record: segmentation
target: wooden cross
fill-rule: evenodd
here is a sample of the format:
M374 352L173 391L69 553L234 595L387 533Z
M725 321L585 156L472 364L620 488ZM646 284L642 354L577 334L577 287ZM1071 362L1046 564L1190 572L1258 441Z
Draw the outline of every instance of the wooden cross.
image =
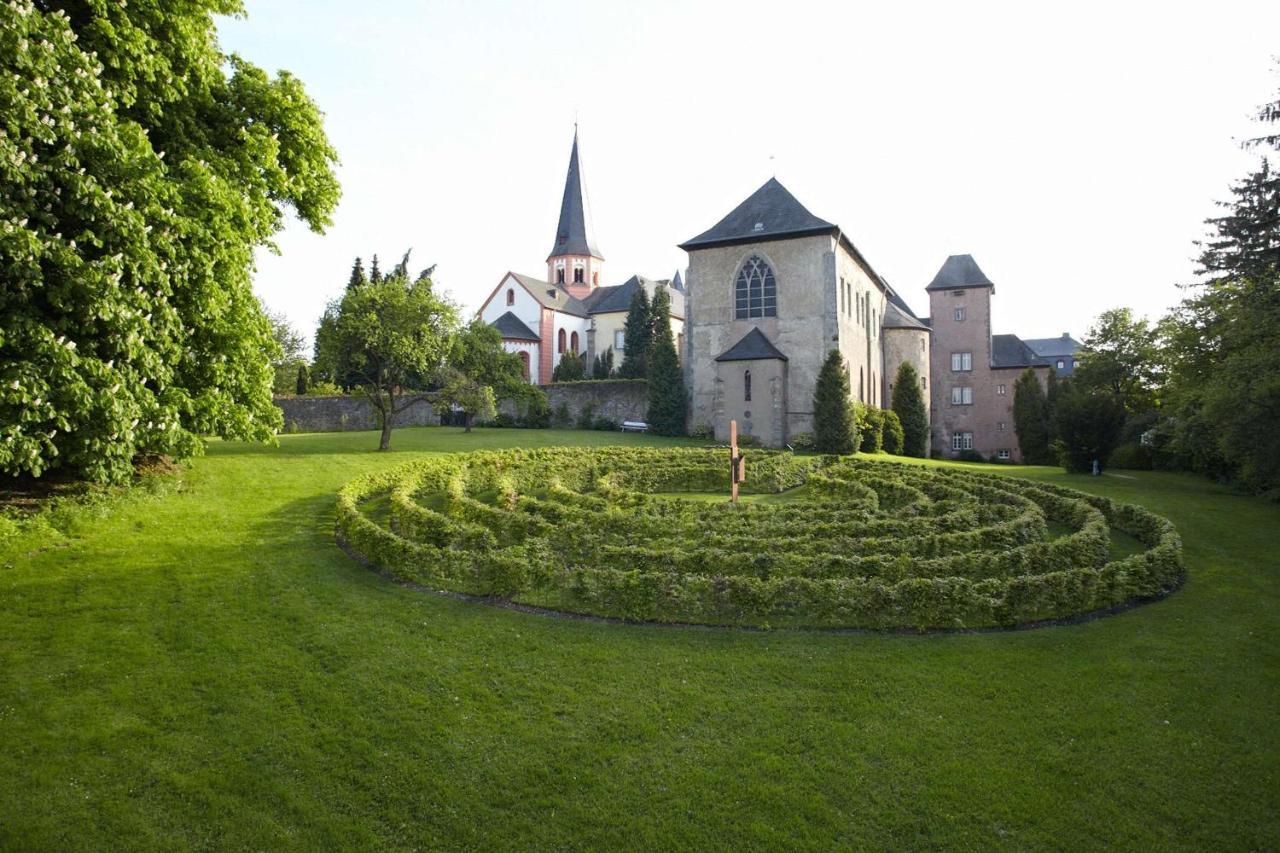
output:
M739 494L739 483L745 479L744 460L738 446L738 433L736 420L730 420L730 446L731 484L731 502L737 503Z

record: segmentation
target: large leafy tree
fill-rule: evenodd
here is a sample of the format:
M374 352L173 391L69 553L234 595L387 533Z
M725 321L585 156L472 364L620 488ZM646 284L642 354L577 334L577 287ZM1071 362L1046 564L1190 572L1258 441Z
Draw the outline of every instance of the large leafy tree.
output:
M814 401L814 446L819 452L837 454L850 454L858 447L858 431L851 399L849 374L839 350L832 349L828 354L820 370L816 385Z
M652 338L653 321L649 298L643 286L638 286L633 294L624 324L624 344L623 361L618 370L618 375L623 378L648 378L648 359Z
M1025 464L1053 464L1054 457L1051 447L1053 429L1052 416L1046 392L1033 369L1027 368L1015 382L1013 410L1014 425L1022 460Z
M929 433L928 415L918 373L910 362L903 362L895 379L892 391L891 407L899 419L903 433L902 454L909 456L922 458L928 455Z
M1102 470L1120 441L1126 417L1124 404L1117 395L1076 386L1072 380L1066 380L1058 397L1054 418L1055 444L1060 461L1067 470L1073 472L1090 472L1095 464Z
M1129 308L1118 308L1101 313L1085 338L1084 349L1072 380L1077 387L1087 390L1110 393L1120 399L1130 415L1142 414L1156 408L1157 392L1163 381L1163 360L1160 352L1157 329L1143 318L1135 318Z
M1274 438L1274 426L1280 419L1280 178L1264 154L1256 170L1232 188L1233 200L1224 203L1225 215L1207 221L1212 234L1201 244L1200 271L1204 278L1162 326L1170 374L1166 394L1172 439L1165 449L1177 460L1210 474L1233 477L1252 490L1274 492L1280 488L1280 444ZM1245 143L1247 147L1280 150L1280 134L1267 132ZM1267 126L1280 123L1280 99L1261 107L1258 118Z
M652 431L659 435L686 435L686 401L684 380L676 351L670 320L670 297L666 287L658 287L652 303L653 335L650 352L647 420Z
M435 293L430 277L422 276L412 281L399 269L377 281L348 291L329 304L316 335L316 361L332 375L347 377L378 412L381 425L380 450L388 450L396 417L413 403L425 398L428 387L435 381L451 348L458 323L457 308Z
M517 407L527 413L540 411L546 409L546 394L540 387L531 384L524 378L522 361L517 354L504 350L500 331L476 318L455 337L448 359L448 366L474 384L491 389L495 404L499 401L513 401ZM451 383L446 375L442 384L447 393L457 392L453 398L441 402L456 403L467 416L465 425L469 428L472 420L488 418L481 395L456 379Z
M195 0L179 5L153 0L113 3L6 0L0 6L0 269L0 472L38 475L54 467L94 480L117 481L130 476L136 454L199 452L203 433L243 439L269 439L281 422L270 398L276 344L249 282L254 249L269 242L290 209L316 231L325 226L340 194L332 169L336 156L323 131L321 116L298 80L284 71L274 77L218 47L213 16L243 11L235 0Z
M273 339L278 350L271 361L274 373L273 394L305 393L296 390L299 384L299 369L306 367L305 339L284 314L267 310L266 314L271 325Z

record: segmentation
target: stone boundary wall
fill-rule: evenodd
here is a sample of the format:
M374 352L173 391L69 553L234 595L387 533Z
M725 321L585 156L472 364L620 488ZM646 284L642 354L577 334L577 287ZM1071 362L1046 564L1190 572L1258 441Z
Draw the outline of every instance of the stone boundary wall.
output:
M610 419L620 423L626 420L646 421L648 405L648 383L644 380L602 380L580 382L554 383L543 387L547 394L549 408L554 419L560 406L565 405L575 423L584 406L592 404L595 417Z
M345 396L280 396L273 399L274 404L284 412L284 433L370 430L381 428L378 414L364 397L357 395ZM396 417L395 426L417 426L438 425L439 420L431 404L425 401L418 401Z

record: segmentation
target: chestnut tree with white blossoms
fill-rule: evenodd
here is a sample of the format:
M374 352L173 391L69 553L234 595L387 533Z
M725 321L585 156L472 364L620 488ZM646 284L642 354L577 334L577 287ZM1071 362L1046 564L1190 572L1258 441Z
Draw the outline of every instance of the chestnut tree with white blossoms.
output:
M104 483L128 478L139 454L189 455L200 451L204 434L248 440L269 440L281 422L271 401L272 361L277 345L250 282L254 249L270 242L290 211L316 231L324 229L340 195L333 169L337 157L323 130L322 116L297 79L283 71L274 76L218 48L214 15L242 13L236 0L88 2L0 0L0 473L38 476L53 469Z

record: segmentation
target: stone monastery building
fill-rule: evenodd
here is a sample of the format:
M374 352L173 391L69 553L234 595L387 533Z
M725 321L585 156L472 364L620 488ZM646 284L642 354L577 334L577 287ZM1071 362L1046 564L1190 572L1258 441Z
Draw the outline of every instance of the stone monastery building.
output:
M773 177L708 230L680 244L690 258L684 279L654 280L635 275L619 286L600 286L604 260L590 232L575 132L555 242L547 259L547 280L508 271L480 309L481 318L501 331L506 349L520 354L531 382L546 384L558 359L571 350L590 360L612 346L616 365L625 359L621 329L636 287L671 289L671 321L690 397L689 426L710 426L719 440L727 440L730 419L767 446L782 447L799 434L813 432L813 396L820 367L830 349L839 349L849 370L852 396L865 404L888 408L897 371L905 361L915 366L929 403L933 456L954 456L973 451L990 458L1019 460L1012 414L1013 384L1028 367L1045 383L1051 369L1069 376L1081 345L1069 336L1031 340L991 332L991 299L995 288L970 255L950 255L926 288L931 315L922 319L873 267L839 226L812 214Z

